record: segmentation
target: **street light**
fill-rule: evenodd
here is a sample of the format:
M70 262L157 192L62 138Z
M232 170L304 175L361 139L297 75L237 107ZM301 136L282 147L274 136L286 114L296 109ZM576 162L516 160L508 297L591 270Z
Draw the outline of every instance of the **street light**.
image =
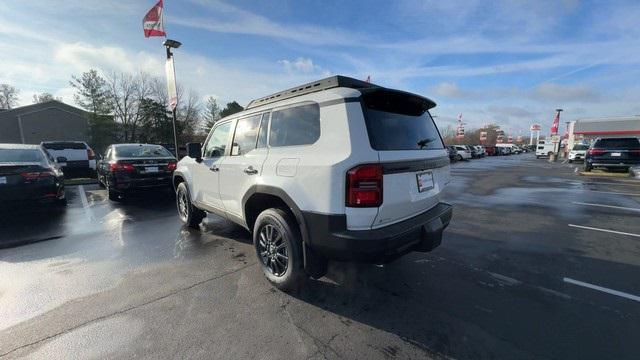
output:
M176 94L176 103L172 107L172 118L173 132L175 152L176 159L179 159L178 150L179 150L177 138L177 130L176 126L177 116L176 112L177 106L177 86L175 83L175 72L172 63L171 65L171 69L167 71L167 83L169 84L173 81ZM166 49L166 53L167 63L172 59L173 55L171 51L172 48L176 49L180 47L181 43L178 41L170 39L166 39L163 43ZM168 86L168 90L170 93L170 86ZM171 93L167 94L171 97L172 95ZM173 75L173 79L169 78Z

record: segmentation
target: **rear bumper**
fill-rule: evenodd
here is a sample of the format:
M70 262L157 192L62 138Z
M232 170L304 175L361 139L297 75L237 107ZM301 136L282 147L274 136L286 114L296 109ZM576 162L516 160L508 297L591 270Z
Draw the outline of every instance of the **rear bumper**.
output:
M448 225L452 216L452 206L445 203L440 203L429 210L409 219L381 228L369 230L346 230L346 215L331 215L303 212L303 216L309 233L309 244L313 250L330 259L343 260L351 260L367 262L387 262L412 251L430 251L440 245L443 231Z
M165 176L154 178L138 178L140 179L133 178L115 177L110 180L110 187L114 190L122 192L127 192L149 190L164 188L172 188L172 174L168 174Z
M0 188L0 206L14 206L25 202L30 203L48 203L63 199L65 198L65 189L60 179L50 184L25 185L3 189Z
M599 159L587 158L584 160L594 167L614 167L627 168L627 167L640 165L640 160L630 159L619 160L613 159Z

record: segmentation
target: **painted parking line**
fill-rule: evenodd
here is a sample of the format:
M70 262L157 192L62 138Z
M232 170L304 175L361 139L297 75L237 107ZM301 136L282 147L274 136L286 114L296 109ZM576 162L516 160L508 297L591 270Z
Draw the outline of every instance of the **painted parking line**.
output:
M608 205L591 203L577 202L573 202L573 204L588 206L601 207L629 211L640 212L640 208L633 208L617 206Z
M615 192L605 191L591 190L585 189L581 191L586 191L595 193L610 194L616 195L631 196L640 196L640 193L633 193Z
M79 185L78 188L79 194L85 214L89 220L94 220L94 217L89 205L85 192L83 185Z
M598 228L585 226L572 224L568 224L568 226L578 228L590 230L605 232L623 235L631 236L636 237L640 237L640 234L636 234L624 232Z
M621 297L635 301L640 302L640 296L638 296L619 291L584 282L565 277L563 281L571 284L584 287L603 292Z

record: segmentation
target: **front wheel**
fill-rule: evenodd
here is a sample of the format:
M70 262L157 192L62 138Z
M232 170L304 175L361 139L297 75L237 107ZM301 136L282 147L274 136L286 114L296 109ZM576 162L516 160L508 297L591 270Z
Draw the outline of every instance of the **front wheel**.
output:
M457 160L460 161L464 160L463 159L462 155L458 154L457 156Z
M192 204L188 189L184 182L183 182L178 185L176 193L176 203L178 211L179 216L182 222L188 225L189 227L197 229L202 221L206 214L205 212L197 208Z
M256 220L253 231L253 240L257 256L264 274L272 285L285 292L297 290L307 278L303 265L302 250L302 243L299 229L296 224L283 209L272 208L263 211Z

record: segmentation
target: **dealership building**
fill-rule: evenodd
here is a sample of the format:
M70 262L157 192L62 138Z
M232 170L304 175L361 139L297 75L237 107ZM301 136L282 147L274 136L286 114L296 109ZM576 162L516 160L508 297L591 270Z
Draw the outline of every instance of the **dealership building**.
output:
M579 119L569 123L568 140L569 149L571 149L575 143L584 143L591 144L596 138L619 137L640 137L640 115L632 116L610 117L596 118L587 118Z
M56 100L52 100L41 103L24 106L8 110L0 110L0 143L38 144L43 141L73 140L78 141L88 141L88 112Z

